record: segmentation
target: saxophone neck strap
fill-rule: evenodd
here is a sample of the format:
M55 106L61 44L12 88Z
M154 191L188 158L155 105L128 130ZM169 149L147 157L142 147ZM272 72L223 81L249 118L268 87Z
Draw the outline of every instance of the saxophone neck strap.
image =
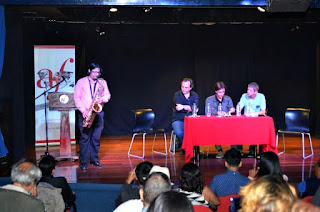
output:
M89 83L90 91L92 99L94 98L94 95L96 87L98 80L96 80L94 84L94 88L92 89L91 83L89 78L88 77Z

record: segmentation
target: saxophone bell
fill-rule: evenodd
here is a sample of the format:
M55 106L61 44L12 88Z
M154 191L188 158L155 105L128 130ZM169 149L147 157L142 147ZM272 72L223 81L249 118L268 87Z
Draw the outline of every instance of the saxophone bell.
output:
M101 112L103 108L103 103L98 104L100 103L94 103L92 106L92 110L97 113Z

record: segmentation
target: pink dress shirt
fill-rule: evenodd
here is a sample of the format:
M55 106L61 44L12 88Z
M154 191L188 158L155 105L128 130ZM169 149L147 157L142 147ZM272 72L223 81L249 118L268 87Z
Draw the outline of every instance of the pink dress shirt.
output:
M98 91L99 84L97 83L95 88L95 83L91 83L91 90L90 87L90 82L94 82L91 78L87 76L87 77L80 78L76 84L74 94L74 101L76 106L79 110L82 114L83 113L88 110L92 102L92 96L94 97L96 92ZM102 83L102 87L100 91L100 96L102 100L104 103L108 102L111 97L111 95L108 88L107 83L104 79L100 78L99 77L99 82ZM94 92L91 96L91 91Z

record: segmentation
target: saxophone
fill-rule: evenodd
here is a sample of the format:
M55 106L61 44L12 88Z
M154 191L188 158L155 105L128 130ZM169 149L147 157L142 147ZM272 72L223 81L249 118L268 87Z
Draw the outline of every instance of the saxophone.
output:
M102 83L99 82L99 78L98 81L97 81L99 85L97 92L96 92L89 108L88 116L83 121L83 127L89 129L91 126L95 118L96 114L102 111L103 107L103 103L99 103L97 102L97 98L99 97L102 86Z

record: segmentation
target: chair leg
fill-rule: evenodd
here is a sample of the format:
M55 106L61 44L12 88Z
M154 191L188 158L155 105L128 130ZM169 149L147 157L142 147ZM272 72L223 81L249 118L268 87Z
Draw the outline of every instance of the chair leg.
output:
M311 137L310 133L301 133L302 137L302 142L303 154L303 158L305 159L310 157L314 155L312 143ZM306 156L305 155L305 134L308 134L309 138L311 152L312 153Z
M285 145L284 134L282 134L283 140L283 146L284 148L282 152L278 152L278 155L280 155L284 153L285 151ZM279 133L277 133L276 138L276 144L278 148L278 141ZM279 151L279 148L278 149Z
M134 133L132 138L130 146L128 151L128 155L131 156L139 158L144 158L145 156L145 137L146 133ZM136 135L140 135L138 134L142 134L143 146L143 155L141 156L136 155L132 154L130 154L132 146L134 140Z
M156 138L156 135L158 134L154 134L154 136L152 148L152 152L164 155L168 155L167 150L167 146L166 133L163 133L164 137L165 145L165 152L161 152L157 151L154 150L154 146Z
M174 130L172 130L170 140L170 145L169 152L173 155L175 155L175 150L176 136Z

